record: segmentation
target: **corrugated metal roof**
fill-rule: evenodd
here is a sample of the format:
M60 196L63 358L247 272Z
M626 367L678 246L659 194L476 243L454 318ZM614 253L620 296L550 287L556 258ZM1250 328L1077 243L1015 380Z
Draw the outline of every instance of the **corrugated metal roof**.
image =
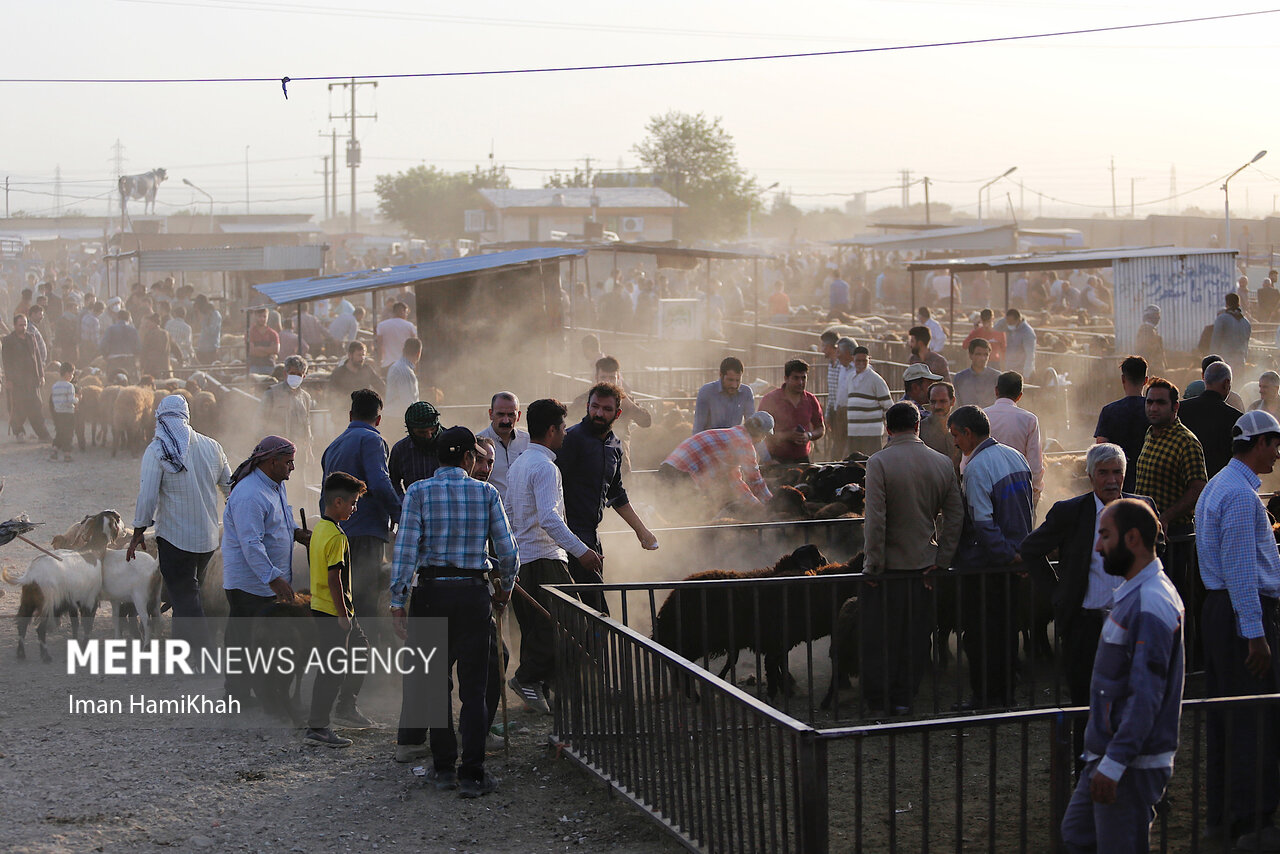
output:
M1046 253L1027 253L944 259L933 259L908 262L907 269L915 271L949 269L958 272L984 270L1008 272L1092 268L1113 266L1114 262L1146 258L1181 257L1227 253L1235 254L1236 250L1195 248L1168 246L1140 246L1080 250Z
M585 250L572 248L530 248L498 253L473 255L436 261L256 285L255 289L278 305L297 303L439 279L513 268L540 262L582 256Z
M839 246L855 246L882 249L908 249L921 250L936 249L979 248L996 249L1006 245L1015 249L1014 238L1015 226L1007 225L944 227L915 231L905 234L863 235L831 242Z
M581 209L592 209L592 198L596 197L600 209L633 209L644 208L667 209L687 206L662 189L654 187L623 187L619 188L555 188L533 189L482 189L477 191L497 209L558 207Z
M314 223L306 222L264 223L229 223L217 224L219 232L230 234L278 233L323 233L323 229Z
M151 250L141 252L141 272L230 272L323 270L325 247L313 245L301 246L231 247L192 249Z

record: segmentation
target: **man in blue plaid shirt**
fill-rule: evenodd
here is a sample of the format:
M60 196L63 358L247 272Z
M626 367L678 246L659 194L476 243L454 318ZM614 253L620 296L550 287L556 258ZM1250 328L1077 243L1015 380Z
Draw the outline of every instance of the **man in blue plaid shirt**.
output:
M425 647L421 621L406 618L439 617L448 619L449 670L456 665L460 700L459 729L462 745L460 766L458 762L458 739L452 727L451 699L448 703L450 726L430 729L430 753L434 761L426 776L439 789L459 789L462 797L473 798L496 791L498 780L483 769L487 724L486 690L490 668L491 607L505 608L513 589L518 566L518 550L497 490L492 485L470 477L476 458L476 437L466 427L453 427L438 436L436 448L442 466L431 478L414 483L406 490L394 557L391 590L391 614L396 631L409 647ZM396 759L404 763L427 756L424 728L408 726L428 702L426 674L415 672L404 676ZM490 565L486 549L491 541L501 576L500 588L491 596L487 573Z

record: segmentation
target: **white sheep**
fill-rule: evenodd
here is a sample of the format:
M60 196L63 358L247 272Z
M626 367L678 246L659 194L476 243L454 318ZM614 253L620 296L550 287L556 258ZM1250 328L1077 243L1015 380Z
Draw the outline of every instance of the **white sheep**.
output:
M152 635L152 621L158 619L162 587L162 582L156 557L140 550L136 552L134 560L126 562L126 550L110 549L105 551L100 566L101 588L100 598L112 603L116 638L123 636L124 605L131 604L136 611L140 625L143 644L148 643Z

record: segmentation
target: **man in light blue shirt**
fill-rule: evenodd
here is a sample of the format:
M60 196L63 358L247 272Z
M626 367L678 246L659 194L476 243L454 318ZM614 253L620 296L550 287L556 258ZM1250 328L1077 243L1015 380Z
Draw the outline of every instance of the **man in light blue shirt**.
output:
M754 394L751 387L742 383L744 367L741 361L734 357L727 357L719 364L720 379L706 384L699 389L696 400L692 434L696 434L711 429L720 429L734 427L742 424L744 419L755 412Z
M1280 422L1264 410L1251 410L1238 419L1233 429L1232 460L1208 481L1197 501L1195 513L1196 547L1206 593L1201 617L1207 697L1271 694L1280 690L1280 657L1275 654L1280 638L1280 557L1266 510L1257 492L1261 484L1260 475L1272 472L1280 450ZM1213 709L1207 717L1207 822L1210 829L1227 830L1241 850L1280 850L1280 832L1271 822L1280 799L1280 753L1270 711L1248 706L1237 709Z
M248 621L276 601L293 602L291 562L293 542L309 545L311 532L297 528L287 499L284 484L294 469L296 445L279 436L268 436L258 443L251 456L238 467L231 479L231 490L224 509L221 548L223 563L223 585L229 608L228 620L224 644L228 648L251 648L253 643ZM227 673L224 687L229 697L247 698L251 690L250 674Z

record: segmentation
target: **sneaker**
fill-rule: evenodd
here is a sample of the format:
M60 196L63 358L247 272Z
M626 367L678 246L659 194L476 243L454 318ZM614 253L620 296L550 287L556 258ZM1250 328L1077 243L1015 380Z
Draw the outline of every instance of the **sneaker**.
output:
M486 771L481 779L466 779L461 781L459 795L463 798L477 798L497 791L499 780L491 774Z
M523 685L514 675L508 682L509 687L521 698L527 710L547 715L552 713L541 684Z
M425 780L439 790L443 791L452 790L459 788L459 783L456 771L452 769L440 770L433 765L426 771Z
M320 745L332 748L343 748L348 747L354 742L350 739L336 735L330 728L326 727L322 729L308 728L304 737L304 743L310 745Z
M333 722L341 728L356 729L375 728L378 724L363 714L354 704L350 706L340 706L336 708L333 717Z
M419 759L427 758L430 754L430 748L425 744L410 745L402 744L397 744L395 752L395 761L399 763L409 763Z
M490 733L486 737L486 746L485 744L486 753L491 754L502 752L507 748L507 739L501 736Z

